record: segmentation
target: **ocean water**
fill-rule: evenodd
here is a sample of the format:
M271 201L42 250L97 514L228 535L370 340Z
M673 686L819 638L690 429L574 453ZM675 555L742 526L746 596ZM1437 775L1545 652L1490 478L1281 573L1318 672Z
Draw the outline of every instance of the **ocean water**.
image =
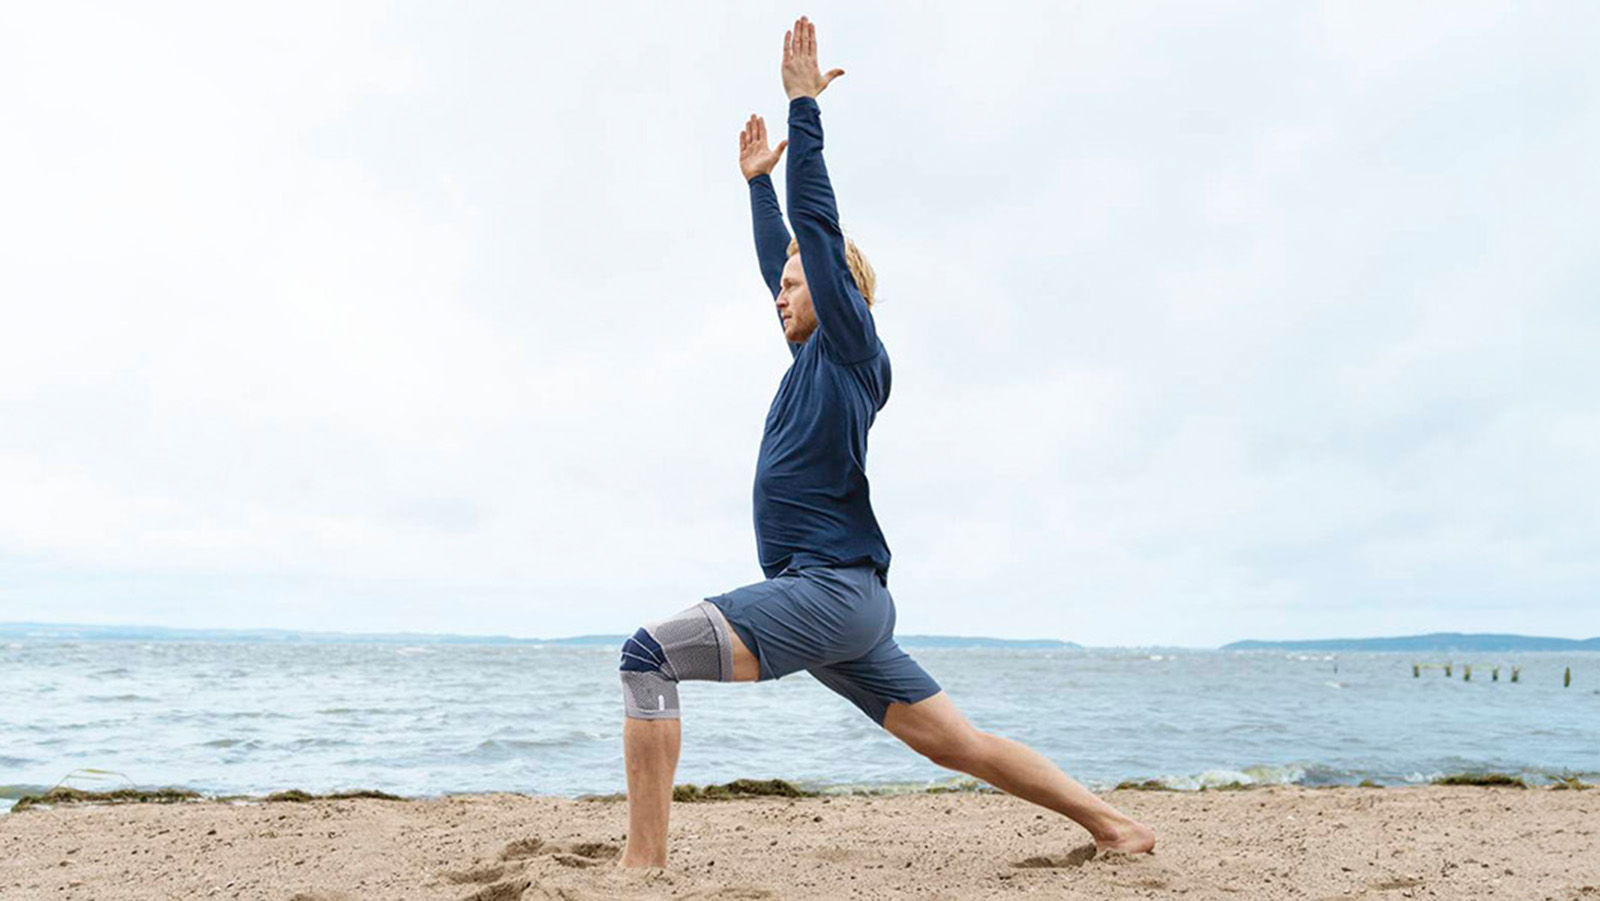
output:
M0 643L0 805L59 783L90 789L173 786L220 794L374 788L412 797L491 790L566 795L623 791L622 712L616 650L608 646L80 641L26 639ZM1056 650L909 648L977 727L1029 744L1094 788L1156 777L1179 789L1237 781L1316 784L1418 782L1459 771L1506 771L1535 778L1600 772L1600 653L1456 655L1453 679L1434 669L1413 678L1412 662L1445 662L1442 654L1237 652L1129 649ZM683 683L684 739L677 781L701 783L778 776L814 789L921 788L962 778L924 760L803 672L777 681L753 684ZM1476 664L1471 682L1461 678L1467 661ZM1511 665L1521 666L1521 682L1509 682Z

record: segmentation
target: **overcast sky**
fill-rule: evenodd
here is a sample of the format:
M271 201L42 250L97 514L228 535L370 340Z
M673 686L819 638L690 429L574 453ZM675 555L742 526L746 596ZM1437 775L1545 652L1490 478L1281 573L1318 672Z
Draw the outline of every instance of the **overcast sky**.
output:
M387 4L8 5L0 55L0 620L555 636L623 632L759 577L749 495L764 415L790 358L756 266L736 134L753 111L781 135L787 106L778 74L783 30L802 12L817 22L821 65L847 69L820 99L841 218L879 272L878 330L894 362L894 393L871 433L872 500L891 547L899 632L1062 638L1090 644L1216 645L1233 639L1380 635L1445 630L1600 636L1600 66L1600 4L1574 3L790 4Z

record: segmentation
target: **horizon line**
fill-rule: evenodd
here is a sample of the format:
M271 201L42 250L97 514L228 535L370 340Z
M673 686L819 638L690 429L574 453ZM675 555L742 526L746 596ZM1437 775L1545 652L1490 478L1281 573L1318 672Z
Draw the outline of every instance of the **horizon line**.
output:
M495 641L526 643L565 643L588 640L614 639L619 641L627 638L625 633L587 633L557 637L521 637L501 633L491 634L447 632L365 632L269 626L246 627L176 626L132 623L23 621L0 621L0 628L82 628L142 630L178 632L261 633L285 633L308 637L416 639L463 639L488 642ZM1157 644L1128 644L1088 645L1068 639L1038 636L1022 638L976 635L925 633L903 633L896 637L904 639L964 640L1015 643L1051 643L1080 648L1162 648L1196 650L1218 650L1234 644L1254 643L1272 645L1411 640L1448 637L1473 638L1506 638L1524 640L1588 643L1600 641L1600 637L1570 638L1559 636L1539 636L1507 632L1426 632L1404 635L1294 639L1239 639L1216 646Z

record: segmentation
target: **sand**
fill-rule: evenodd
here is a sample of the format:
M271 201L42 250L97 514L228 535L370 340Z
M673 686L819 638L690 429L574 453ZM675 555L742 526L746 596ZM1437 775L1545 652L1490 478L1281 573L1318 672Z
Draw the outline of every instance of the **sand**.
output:
M671 868L625 871L615 866L625 830L626 802L494 794L415 801L355 800L248 804L205 802L35 809L0 815L0 899L271 899L275 901L593 899L958 899L1024 896L1071 899L1486 898L1600 901L1600 791L1458 787L1275 789L1192 793L1118 791L1110 800L1155 827L1161 841L1154 856L1069 861L1084 834L1059 816L1003 794L974 793L790 799L766 798L673 805Z

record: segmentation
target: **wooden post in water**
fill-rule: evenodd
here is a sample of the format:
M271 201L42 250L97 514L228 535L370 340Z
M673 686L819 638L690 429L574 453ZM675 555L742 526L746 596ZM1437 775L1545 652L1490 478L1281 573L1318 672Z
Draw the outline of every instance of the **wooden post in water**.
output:
M1446 678L1452 678L1452 663L1446 663L1444 667L1445 671Z
M1470 681L1472 672L1472 668L1471 664L1464 664L1464 681Z
M1492 669L1491 681L1498 682L1500 667L1495 665Z
M1413 663L1413 678L1420 678L1420 665Z
M1563 688L1570 687L1571 681L1571 669L1569 665L1565 670Z
M1519 682L1520 676L1520 666L1511 666L1510 680L1513 684Z

